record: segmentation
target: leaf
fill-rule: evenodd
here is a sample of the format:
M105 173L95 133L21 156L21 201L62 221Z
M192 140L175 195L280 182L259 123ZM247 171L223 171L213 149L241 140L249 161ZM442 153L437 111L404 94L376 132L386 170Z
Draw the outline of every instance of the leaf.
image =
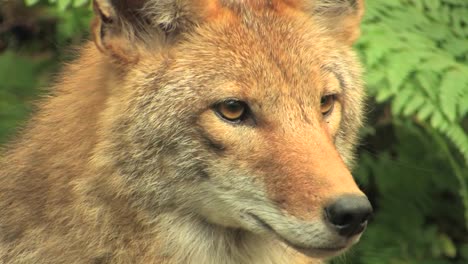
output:
M413 88L411 84L407 84L403 90L396 95L394 100L392 102L392 113L397 114L401 114L402 111L406 104L411 102L414 98L413 97L415 93Z
M449 31L447 31L447 26L442 24L431 23L430 27L428 27L420 26L420 27L425 35L425 36L429 37L429 40L432 40L441 41L446 39L448 35L450 35Z
M441 126L444 121L443 115L438 111L434 111L432 116L431 119L431 123L432 127L437 128Z
M422 72L418 72L415 74L415 78L419 84L426 94L431 100L438 101L438 90L437 86L439 83L439 78L437 74L437 73L430 71L424 71Z
M387 87L386 88L385 86L380 89L377 89L377 94L375 98L376 100L376 102L381 103L386 101L395 94L394 93L394 92Z
M468 243L464 244L460 247L460 254L463 259L468 260Z
M460 96L460 102L463 102L458 105L458 112L460 117L463 118L467 115L468 111L468 103L462 103L464 102L468 102L468 93L463 94L465 95Z
M397 92L400 88L400 87L404 81L414 70L417 66L421 60L417 53L410 51L403 51L395 53L387 57L386 70L387 74L387 78L391 86L392 91Z
M441 109L448 118L452 122L457 119L457 103L461 94L462 86L467 84L468 75L466 75L459 71L454 69L447 72L443 76L440 87L440 91L441 91L439 96ZM465 104L468 102L460 102Z
M451 21L451 8L447 5L443 5L439 10L440 15L439 18L440 19L447 24L449 24Z
M378 86L382 81L385 77L385 73L383 68L381 67L376 67L367 73L365 77L366 81L367 84L371 86Z
M440 244L441 250L444 255L448 257L453 258L456 256L457 252L457 251L456 247L451 239L448 235L444 234L439 234L439 235L438 239Z
M461 56L467 53L468 53L468 44L466 39L452 38L448 40L443 44L444 51L445 50L449 52L454 56Z
M429 23L428 18L419 11L413 8L409 8L407 9L401 9L391 12L392 19L387 20L383 21L385 25L400 33L401 34L406 34L413 28L419 25L424 25Z
M381 27L375 28L366 28L362 30L366 33L364 34L368 34L373 37L366 42L365 39L361 39L361 43L365 42L367 47L364 50L365 57L368 67L372 67L378 62L383 59L385 54L389 54L390 51L395 48L391 41L388 41L388 36L390 32Z
M464 17L468 15L467 14L466 10L462 9L458 10L459 9L455 9L451 11L452 25L452 29L454 33L461 37L467 37L464 24L465 24Z
M414 97L414 99L409 101L406 105L403 110L403 115L407 116L411 115L416 112L419 108L425 104L426 100L422 95L419 95L415 94Z
M422 11L420 12L424 11L424 2L420 0L410 0L411 4L416 7L419 11Z
M72 0L57 0L57 7L59 11L65 11L70 4L71 4Z
M431 10L435 10L439 9L440 5L440 1L438 0L424 0L424 4L427 8Z
M468 163L468 135L464 130L463 128L456 124L451 124L451 126L445 131L445 135L447 135L452 142L456 145L458 149L463 155L467 165Z
M429 102L425 102L425 104L420 108L418 113L417 114L418 118L421 120L426 120L428 117L432 115L435 110L435 109L431 103Z
M84 5L88 3L88 0L74 0L73 3L73 7L79 7Z
M41 0L24 0L24 1L26 5L27 6L31 6L36 4Z
M430 53L426 58L425 56L424 60L417 67L417 69L422 70L428 70L436 72L441 72L447 69L448 68L453 67L457 65L457 63L454 59L454 58L447 54Z

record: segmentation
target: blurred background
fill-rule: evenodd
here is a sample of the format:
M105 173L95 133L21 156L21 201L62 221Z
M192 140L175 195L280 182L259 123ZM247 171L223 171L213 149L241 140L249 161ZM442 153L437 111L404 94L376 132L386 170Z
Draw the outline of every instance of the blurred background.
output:
M362 36L356 46L366 70L365 78L369 95L368 106L368 124L362 131L363 140L359 148L359 162L354 171L356 179L370 198L376 212L367 232L363 236L360 243L347 254L332 261L334 264L349 263L375 264L382 263L422 263L427 264L468 263L468 27L468 0L367 0L366 14L362 27ZM0 0L0 144L5 143L24 122L31 112L34 99L48 94L47 88L62 64L72 60L74 56L73 48L89 38L88 31L92 11L89 0Z

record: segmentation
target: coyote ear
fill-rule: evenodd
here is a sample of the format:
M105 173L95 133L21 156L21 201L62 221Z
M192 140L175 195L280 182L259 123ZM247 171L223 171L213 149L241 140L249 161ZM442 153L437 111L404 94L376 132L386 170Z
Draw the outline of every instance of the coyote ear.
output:
M200 0L196 1L186 0L93 0L95 16L92 26L92 32L96 45L100 51L124 63L134 62L138 60L140 50L151 45L165 45L173 43L179 39L183 33L189 31L209 17L214 15L218 7L217 0Z
M336 37L349 44L353 44L360 35L360 24L364 11L364 0L314 0L312 7L313 16L318 19L318 21L333 33Z

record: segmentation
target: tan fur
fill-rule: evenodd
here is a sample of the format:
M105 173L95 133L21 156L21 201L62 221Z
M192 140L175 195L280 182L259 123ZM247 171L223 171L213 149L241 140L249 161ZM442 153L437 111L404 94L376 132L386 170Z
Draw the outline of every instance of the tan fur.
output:
M15 142L8 146L0 163L0 263L95 263L292 264L317 262L340 252L308 251L309 258L295 248L349 247L359 239L345 240L329 229L322 219L323 208L337 197L347 193L363 195L354 182L348 168L353 162L353 150L362 118L362 92L359 66L349 44L355 40L363 6L360 0L354 11L343 8L347 1L242 0L202 1L175 0L124 1L123 7L116 7L108 0L96 0L96 18L93 23L94 43L87 43L80 52L80 58L65 69L51 96L43 100L38 111ZM220 119L212 109L213 104L228 97L247 101L256 120L243 125L232 125ZM324 119L320 112L320 97L331 92L339 94L333 114Z

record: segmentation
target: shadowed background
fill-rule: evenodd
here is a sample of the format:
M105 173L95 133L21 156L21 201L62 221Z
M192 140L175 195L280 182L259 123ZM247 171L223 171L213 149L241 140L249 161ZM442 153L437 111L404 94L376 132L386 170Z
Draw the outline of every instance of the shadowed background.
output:
M373 220L360 243L344 256L334 259L333 263L391 264L408 263L440 264L449 263L468 263L468 35L468 0L367 0L366 14L362 27L362 35L356 46L366 70L365 78L369 95L368 106L368 124L362 131L363 140L359 148L359 162L354 171L355 178L369 197L376 210ZM33 110L33 103L36 98L47 95L47 88L62 64L73 59L74 55L73 49L89 37L88 30L92 12L89 0L0 0L0 145L12 138Z

